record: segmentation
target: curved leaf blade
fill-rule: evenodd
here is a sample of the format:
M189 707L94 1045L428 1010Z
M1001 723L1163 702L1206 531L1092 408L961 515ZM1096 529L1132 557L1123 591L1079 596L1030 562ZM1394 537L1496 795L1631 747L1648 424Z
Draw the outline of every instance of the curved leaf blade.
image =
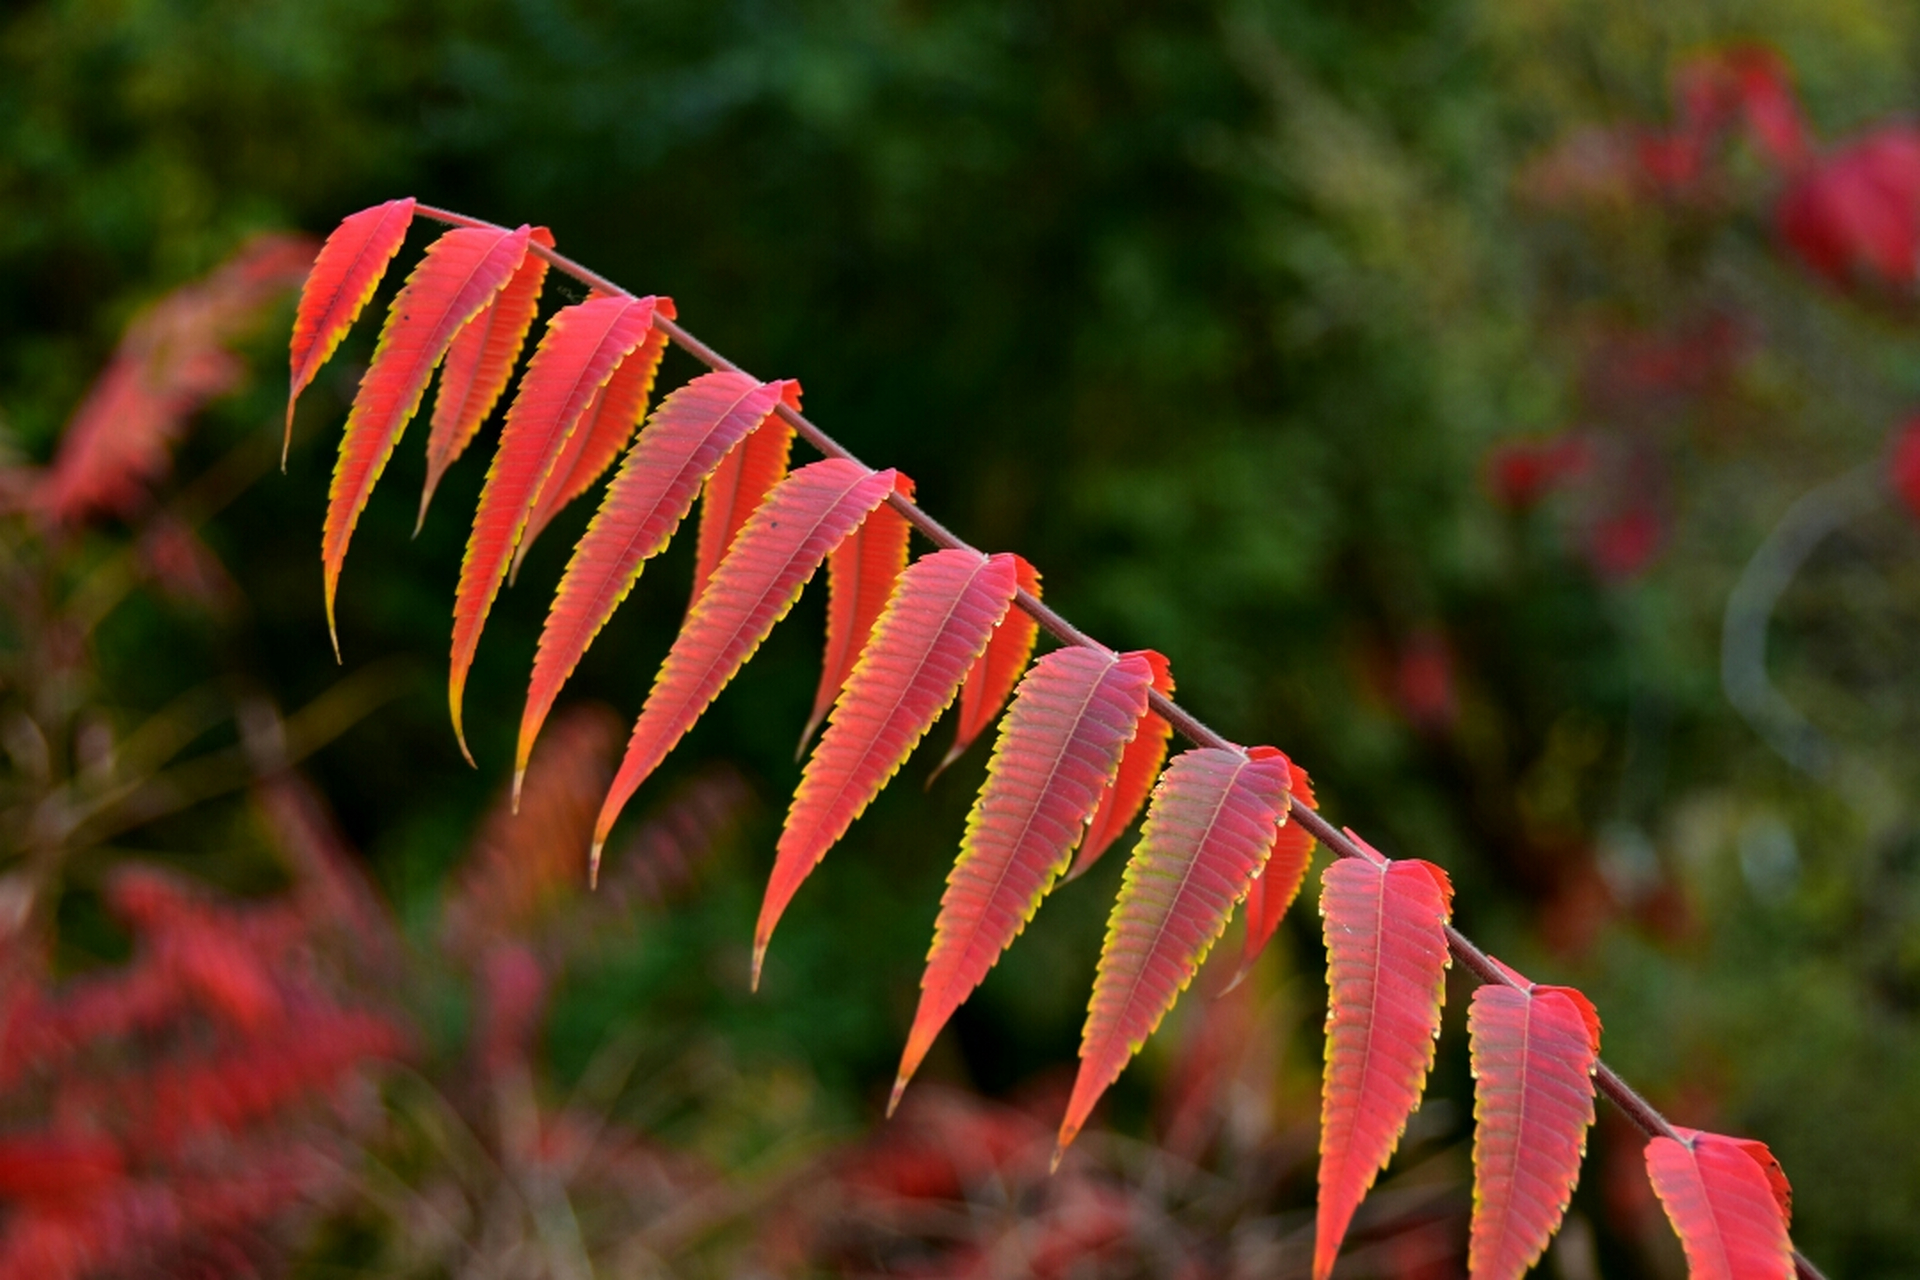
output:
M1692 1280L1787 1280L1795 1274L1789 1235L1790 1191L1778 1165L1762 1143L1675 1127L1679 1140L1660 1136L1650 1140L1645 1153L1650 1181L1684 1247Z
M1010 610L965 678L961 693L955 741L934 771L936 776L968 749L998 715L1030 659L1038 635L1038 622L1023 610ZM1029 563L1016 557L1019 574L1018 586L1037 597L1041 594L1040 574Z
M494 300L458 332L446 356L437 391L427 448L427 471L415 528L416 535L423 524L433 495L446 470L464 453L504 391L534 319L548 270L547 260L531 250ZM528 240L552 249L555 241L547 227L533 227Z
M949 876L921 989L921 997L896 1079L889 1113L944 1024L978 985L1027 924L1070 861L1074 849L1145 713L1154 671L1144 654L1115 655L1103 650L1071 646L1043 656L1025 676L1000 727L985 782L968 817L960 853Z
M907 564L911 526L899 512L884 503L830 556L828 621L821 677L810 718L799 740L801 753L825 719L866 644L872 628ZM895 491L911 501L914 489L913 481L899 475Z
M1318 1280L1329 1276L1351 1217L1393 1152L1419 1099L1434 1058L1448 956L1444 929L1450 910L1451 886L1442 870L1419 860L1388 861L1367 848L1368 856L1337 861L1324 872L1321 905L1329 963L1330 1006L1323 1091L1319 1199L1313 1276Z
M336 349L371 298L403 242L414 215L417 202L411 197L386 202L348 216L326 239L302 287L290 341L290 381L282 459L285 468L297 400Z
M666 396L648 420L601 500L601 505L571 557L554 596L537 649L516 749L516 777L523 775L534 742L562 687L592 642L637 581L646 561L664 549L692 506L702 483L728 450L763 420L781 396L782 382L759 383L739 372L715 372L703 375Z
M665 331L655 326L637 348L621 361L605 386L597 394L557 460L547 484L543 486L509 572L509 583L513 582L532 543L557 514L601 478L632 439L645 414L669 338ZM676 313L670 299L656 299L655 314L671 317Z
M595 825L593 865L624 803L681 739L788 610L824 559L893 488L894 471L873 472L849 460L828 459L798 470L777 485L749 520L683 624L636 723L626 753Z
M794 430L788 423L775 417L768 419L732 448L707 480L702 497L702 507L696 545L696 565L689 607L698 599L717 566L752 513L772 487L787 475ZM781 402L798 412L802 390L798 381L788 381Z
M1266 866L1250 888L1247 901L1245 940L1240 967L1229 986L1239 983L1250 972L1297 896L1317 843L1299 822L1289 820L1282 826ZM1290 790L1293 804L1304 804L1309 808L1318 809L1309 775L1299 764L1291 764Z
M1111 911L1082 1038L1079 1070L1059 1136L1060 1151L1077 1136L1098 1100L1156 1028L1190 982L1269 853L1277 825L1287 809L1288 761L1272 747L1197 748L1176 756L1156 785L1143 832L1129 859L1118 899Z
M393 302L351 410L332 477L322 551L326 609L330 633L338 656L335 602L339 574L355 526L406 425L416 411L433 370L446 353L456 333L493 299L524 259L531 228L524 225L512 232L494 228L462 228L450 231L430 245Z
M617 364L645 338L654 317L655 298L599 297L565 308L552 317L520 383L484 483L464 555L456 591L448 702L455 733L470 763L462 725L463 690L485 622L537 498L565 444L592 399L609 380Z
M957 692L963 678L1010 607L1018 585L1017 556L1003 553L987 557L969 549L946 549L925 555L906 568L833 708L825 734L806 764L783 828L755 933L753 968L755 986L772 931L798 887L892 777Z
M1587 1133L1595 1119L1594 1073L1599 1053L1598 1016L1584 996L1571 988L1535 985L1520 988L1488 983L1475 990L1467 1019L1475 1084L1474 1203L1469 1256L1471 1280L1518 1280L1539 1260L1564 1217L1584 1157Z

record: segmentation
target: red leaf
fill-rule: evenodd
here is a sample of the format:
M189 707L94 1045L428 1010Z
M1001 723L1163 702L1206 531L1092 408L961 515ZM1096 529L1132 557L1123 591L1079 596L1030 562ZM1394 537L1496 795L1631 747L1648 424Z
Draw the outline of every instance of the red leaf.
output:
M655 298L597 297L558 312L550 321L511 405L479 499L456 590L449 696L453 728L470 763L461 721L464 685L489 609L506 575L514 551L541 490L572 431L618 364L644 340L654 317Z
M1920 264L1920 127L1897 125L1881 128L1814 164L1782 193L1775 215L1781 237L1810 269L1842 288L1866 281L1904 291L1912 290Z
M605 493L599 509L573 553L554 598L538 646L516 751L516 791L537 735L560 690L595 637L636 582L646 561L663 550L691 507L703 481L729 449L764 419L782 394L783 382L757 383L739 372L714 372L699 377L666 397L654 412Z
M627 751L597 820L593 847L593 865L624 803L673 748L790 608L822 561L892 490L896 472L873 472L849 460L827 459L796 471L775 487L749 520L687 618L658 674L631 736Z
M413 218L416 201L405 197L363 210L346 218L326 240L302 288L290 343L290 385L282 460L284 469L297 399L335 350L374 293L387 268L400 247Z
M936 775L964 753L999 713L1029 660L1037 637L1037 622L1030 614L1011 609L966 676L961 694L955 741L935 770ZM1041 594L1040 574L1024 560L1016 558L1019 574L1018 586L1037 597Z
M1298 893L1317 842L1297 821L1288 820L1282 825L1265 866L1248 891L1245 936L1241 965L1229 987L1242 981L1265 948ZM1308 808L1317 809L1310 778L1304 768L1290 762L1290 806L1304 803Z
M1490 983L1474 991L1468 1021L1475 1092L1475 1202L1470 1247L1470 1273L1474 1280L1518 1280L1537 1262L1561 1222L1580 1171L1588 1131L1595 1119L1593 1074L1599 1053L1599 1018L1584 995L1570 988L1528 984L1524 989Z
M762 498L786 475L794 432L790 425L776 417L766 421L731 449L707 480L702 499L702 511L696 546L696 566L689 607L699 598L713 572ZM801 390L798 381L788 381L781 400L798 412Z
M1001 726L981 792L969 814L965 835L942 902L919 1004L894 1087L890 1111L942 1027L1017 937L1061 874L1143 718L1154 673L1146 656L1070 646L1042 657L1026 675Z
M1105 791L1066 880L1073 880L1084 874L1132 822L1149 795L1164 760L1172 726L1156 712L1149 710L1123 756L1119 769ZM1166 658L1152 650L1142 650L1154 673L1153 688L1170 697L1176 687Z
M1368 856L1337 861L1324 872L1321 906L1329 963L1330 1008L1323 1095L1319 1202L1313 1275L1318 1280L1329 1276L1352 1215L1390 1157L1421 1094L1434 1058L1448 956L1444 927L1450 911L1451 887L1443 870L1418 860L1388 861L1367 848Z
M335 598L340 570L355 526L408 421L416 411L433 370L446 353L456 333L493 299L524 259L531 229L524 225L512 233L497 229L454 229L432 243L389 309L371 364L361 382L349 416L332 479L322 545L326 610L336 652Z
M1077 1136L1095 1104L1154 1030L1192 979L1271 850L1277 824L1287 809L1288 760L1273 748L1195 748L1175 758L1157 784L1142 833L1127 864L1120 893L1110 915L1080 1049L1080 1068L1058 1138L1061 1151Z
M530 251L494 301L459 331L447 353L437 392L427 449L427 469L415 532L422 526L433 495L447 468L463 454L505 389L535 315L548 269L547 260ZM534 227L528 241L552 248L555 242L547 227Z
M530 547L552 518L590 487L604 474L627 446L644 417L669 338L664 330L655 326L637 348L621 361L609 381L596 395L555 464L548 483L543 486L509 572L509 583L513 582ZM675 315L671 299L656 299L655 315Z
M807 763L785 822L756 929L753 968L755 986L770 934L800 884L897 771L940 713L952 702L967 669L986 648L992 631L1009 609L1018 581L1018 557L1004 553L988 557L967 548L932 552L906 567L836 703L824 735Z
M872 628L907 563L910 525L890 504L877 508L851 537L834 550L829 559L829 601L826 642L822 673L811 715L800 740L801 752L824 719L862 652ZM913 497L913 482L903 475L898 477L895 491L909 500Z
M1786 1280L1795 1273L1789 1236L1790 1192L1776 1162L1763 1144L1675 1127L1679 1140L1656 1136L1645 1149L1649 1177L1684 1248L1692 1280Z

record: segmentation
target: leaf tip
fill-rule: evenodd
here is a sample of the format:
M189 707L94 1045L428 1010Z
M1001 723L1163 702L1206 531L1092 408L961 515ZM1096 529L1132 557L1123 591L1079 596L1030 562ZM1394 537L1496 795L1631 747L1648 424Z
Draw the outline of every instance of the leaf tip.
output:
M512 782L511 795L511 812L517 816L519 812L522 792L526 771L524 760L516 766Z
M896 1077L885 1112L886 1118L891 1119L896 1111L908 1082L908 1076L903 1072Z
M750 976L750 993L757 993L762 973L767 946L767 942L764 938L755 940L752 954Z
M807 748L820 724L820 718L816 716L808 721L798 741L794 755L794 760L797 764L805 756Z
M596 890L604 843L603 839L596 837L591 846L589 864L589 884L590 890Z

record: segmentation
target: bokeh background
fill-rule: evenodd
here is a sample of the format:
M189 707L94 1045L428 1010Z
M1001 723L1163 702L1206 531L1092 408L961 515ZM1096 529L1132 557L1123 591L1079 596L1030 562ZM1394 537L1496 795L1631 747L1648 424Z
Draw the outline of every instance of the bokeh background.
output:
M691 539L653 566L572 682L548 817L512 828L497 813L535 636L583 508L564 513L495 609L466 701L478 770L461 761L441 695L451 595L484 452L458 464L413 539L423 426L403 444L345 566L337 666L323 622L317 547L332 449L373 338L367 319L303 401L286 475L273 470L298 246L261 233L323 235L346 213L401 194L504 223L547 223L566 252L637 291L671 294L687 327L760 376L801 378L809 414L867 461L911 474L924 504L975 544L1032 559L1054 605L1112 645L1167 653L1184 703L1234 739L1276 743L1313 771L1323 813L1452 872L1463 927L1535 977L1581 986L1602 1010L1606 1057L1682 1123L1764 1138L1795 1181L1795 1241L1838 1278L1920 1270L1920 459L1906 426L1920 402L1920 10L1901 0L1276 0L1248 3L550 0L26 0L0 15L0 423L6 459L3 884L15 1031L5 1056L4 1264L19 1274L1294 1274L1310 1238L1323 959L1311 908L1298 908L1251 984L1227 1001L1189 1000L1116 1089L1079 1173L1041 1174L1121 858L1058 893L939 1043L919 1112L879 1122L940 894L985 746L923 790L945 727L813 877L785 918L759 995L745 989L750 932L817 671L824 594L816 586L636 804L599 901L578 891L579 814L683 613ZM1463 1275L1471 1105L1458 986L1431 1095L1358 1237L1350 1275ZM202 291L201 368L120 488L44 500L87 397L129 330L240 252ZM1568 1279L1681 1273L1630 1133L1603 1115L1569 1228L1542 1268ZM113 1092L150 1093L169 1070L185 1097L265 1091L158 1139L150 1122L85 1120ZM272 1028L322 1007L346 1029L265 1046ZM44 1137L68 1118L111 1142ZM106 1083L73 1097L76 1061Z

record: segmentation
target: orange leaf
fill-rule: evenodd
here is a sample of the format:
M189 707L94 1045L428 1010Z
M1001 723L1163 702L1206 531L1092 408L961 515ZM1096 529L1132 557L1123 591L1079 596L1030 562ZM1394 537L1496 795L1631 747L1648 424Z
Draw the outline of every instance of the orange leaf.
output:
M703 481L729 449L763 420L781 396L784 382L757 383L739 372L714 372L699 377L665 397L646 424L603 497L600 507L573 553L551 605L538 646L516 752L516 778L523 775L535 739L560 690L591 643L639 577L645 562L663 550L691 507Z
M1099 807L1089 822L1088 831L1066 879L1072 881L1085 873L1129 826L1148 797L1164 761L1171 734L1171 724L1149 708L1135 737L1130 741L1116 775L1103 794ZM1166 658L1154 650L1142 650L1154 671L1153 689L1170 697L1176 687Z
M766 421L733 447L705 483L696 547L696 565L689 607L698 600L712 574L745 523L768 491L786 475L794 432L790 425L776 417ZM800 383L789 380L782 398L787 406L797 412L800 404Z
M1676 1127L1679 1140L1656 1136L1645 1149L1651 1183L1685 1249L1691 1280L1788 1280L1795 1272L1789 1235L1790 1191L1776 1161L1761 1143Z
M555 515L588 489L604 474L627 446L644 416L669 338L664 330L655 326L637 348L622 360L606 385L597 393L555 464L548 483L543 486L510 570L509 583L513 582L531 545ZM655 314L672 317L675 313L670 299L656 299Z
M463 454L505 389L535 315L548 269L547 260L530 251L494 301L458 332L447 354L437 391L427 450L427 470L415 532L422 526L433 495L447 468ZM555 241L547 227L533 227L529 241L552 249Z
M1145 654L1125 655L1075 646L1041 657L1022 681L999 731L985 783L968 817L965 835L942 901L919 1004L894 1087L890 1111L942 1027L1021 932L1062 872L1143 717L1154 672Z
M1298 893L1317 842L1297 821L1288 820L1281 828L1266 866L1250 888L1247 902L1245 939L1241 964L1230 986L1243 980L1265 948ZM1292 763L1290 789L1293 803L1317 809L1310 778L1304 768Z
M1322 1112L1320 1187L1313 1275L1318 1280L1329 1276L1352 1215L1391 1155L1419 1099L1434 1058L1448 956L1445 930L1452 889L1443 871L1421 860L1388 861L1353 836L1369 856L1336 861L1324 873L1321 907L1329 959L1330 1006Z
M988 557L967 548L932 552L906 567L836 703L823 737L807 763L785 822L755 933L753 971L755 986L770 934L797 888L897 771L940 713L952 702L968 667L988 645L989 636L1009 609L1018 582L1018 557L1003 553Z
M1128 861L1120 893L1110 914L1081 1045L1079 1070L1059 1136L1061 1151L1077 1136L1097 1101L1156 1028L1190 982L1269 853L1277 825L1287 808L1287 757L1272 748L1195 748L1176 757L1156 785L1141 838Z
M965 752L997 715L1029 661L1037 636L1037 621L1023 610L1010 610L966 676L961 695L955 741L936 768L935 776ZM1019 587L1038 597L1041 593L1040 574L1023 559L1018 559Z
M852 536L835 549L829 559L829 601L826 642L821 678L810 717L800 741L801 752L827 714L864 648L871 629L907 563L910 527L904 516L887 504L876 509ZM896 492L911 500L914 483L902 474L896 482Z
M1562 1220L1579 1173L1588 1131L1595 1119L1593 1074L1599 1053L1597 1015L1584 996L1572 988L1528 984L1524 989L1489 983L1474 991L1468 1019L1472 1072L1475 1082L1475 1195L1469 1259L1472 1280L1518 1280L1537 1262Z
M683 624L636 723L625 756L595 825L593 859L596 869L599 852L624 803L673 748L790 608L822 561L894 487L894 471L873 472L849 460L827 459L796 471L775 487L753 514Z
M655 298L597 297L554 314L528 366L508 414L479 499L456 590L449 696L453 728L470 763L462 726L463 688L486 618L541 489L589 403L610 378L617 364L645 338L653 319Z
M335 599L339 574L355 525L409 420L416 411L433 370L446 353L457 331L480 312L510 279L525 256L531 229L524 225L511 233L497 228L451 230L430 245L390 307L371 364L362 379L345 429L331 483L322 547L327 618L338 656Z
M290 385L282 459L284 471L297 399L336 349L373 294L406 236L417 202L405 197L364 210L345 218L325 242L303 286L290 341Z

